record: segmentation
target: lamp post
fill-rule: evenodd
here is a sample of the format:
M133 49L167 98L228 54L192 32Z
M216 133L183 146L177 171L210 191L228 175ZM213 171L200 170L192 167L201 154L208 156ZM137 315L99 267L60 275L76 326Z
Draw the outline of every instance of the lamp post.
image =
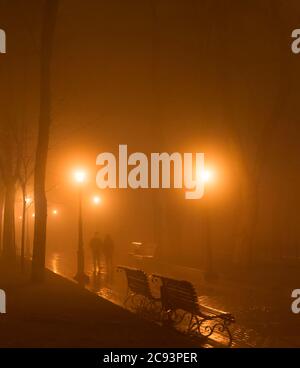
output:
M211 241L211 216L210 205L208 201L204 197L204 205L203 207L204 211L203 222L205 234L206 250L206 260L205 271L204 276L207 281L213 281L217 279L217 275L214 271L213 264L213 253ZM205 169L205 170L201 172L199 176L199 180L202 180L203 184L206 185L210 183L214 180L214 172L210 170Z
M77 171L74 175L75 180L79 186L78 191L78 203L79 207L78 226L78 239L77 262L77 272L74 278L80 285L84 285L88 283L89 281L89 277L85 274L84 269L84 252L83 235L82 212L82 186L83 184L86 180L86 175L85 171Z

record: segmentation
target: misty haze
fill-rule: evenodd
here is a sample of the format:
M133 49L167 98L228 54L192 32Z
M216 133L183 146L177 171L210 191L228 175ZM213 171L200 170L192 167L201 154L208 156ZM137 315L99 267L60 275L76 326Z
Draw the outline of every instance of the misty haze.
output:
M6 313L0 316L0 347L95 347L99 348L246 347L300 347L300 298L296 290L300 288L299 165L300 146L299 81L300 56L290 50L297 34L291 34L300 24L300 5L298 0L239 1L235 0L110 0L10 0L0 0L0 43L0 249L0 287L6 294Z

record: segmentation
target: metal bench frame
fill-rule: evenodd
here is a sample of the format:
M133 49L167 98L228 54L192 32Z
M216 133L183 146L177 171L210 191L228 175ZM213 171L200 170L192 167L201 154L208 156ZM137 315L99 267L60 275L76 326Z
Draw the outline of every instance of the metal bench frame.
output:
M200 305L198 301L198 295L193 285L189 281L178 280L158 275L152 275L155 280L160 279L161 284L162 322L175 325L180 324L188 315L189 318L188 326L186 332L191 335L198 334L207 338L211 336L215 331L228 336L228 346L231 346L232 342L232 337L229 326L236 321L232 314L223 311Z
M125 308L132 309L136 312L143 314L147 314L148 317L154 318L157 312L161 313L161 306L158 307L157 303L160 302L160 298L157 298L152 295L147 274L142 270L125 266L118 266L117 269L124 272L126 276L127 282L127 293L123 304Z

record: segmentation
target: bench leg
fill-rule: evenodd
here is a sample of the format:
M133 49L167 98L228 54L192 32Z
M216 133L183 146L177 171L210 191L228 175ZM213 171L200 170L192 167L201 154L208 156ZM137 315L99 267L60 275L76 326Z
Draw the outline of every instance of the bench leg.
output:
M232 322L232 321L225 319L220 316L216 316L202 317L197 316L198 331L200 335L204 336L205 337L210 337L213 333L217 332L223 335L227 335L228 339L228 346L229 348L232 344L232 337L231 332L229 328L229 326Z
M195 329L195 327L197 332L198 328L198 321L197 316L196 316L192 314L191 313L190 319L187 330L188 335L189 334L193 333L193 332Z
M129 292L128 292L123 303L124 306L127 310L128 308L128 304L131 298L132 298L132 294Z

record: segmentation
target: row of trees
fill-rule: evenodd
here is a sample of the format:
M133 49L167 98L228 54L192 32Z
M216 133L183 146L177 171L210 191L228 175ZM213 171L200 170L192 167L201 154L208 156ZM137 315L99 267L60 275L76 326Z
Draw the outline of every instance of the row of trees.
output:
M10 118L2 118L0 134L1 139L0 152L1 193L0 204L0 232L2 243L2 257L5 262L12 265L16 264L15 225L15 207L16 193L20 188L22 195L22 203L23 209L21 239L21 265L24 266L25 231L26 197L29 182L34 176L34 192L35 214L32 271L32 281L39 282L43 280L45 267L46 234L47 214L47 201L45 193L45 184L50 125L51 121L51 65L54 33L58 10L59 0L44 0L43 7L41 38L39 53L40 66L39 87L39 111L37 123L25 121L24 115L18 118L11 118L11 111L7 114ZM21 99L22 93L18 93ZM21 85L19 91L23 89Z
M182 114L182 141L188 128L194 132L195 140L187 135L187 139L208 149L213 161L215 150L220 158L221 151L230 165L228 170L232 177L231 187L236 191L228 190L228 204L226 210L212 197L207 196L203 201L211 201L210 205L217 207L210 222L205 206L186 210L186 204L179 203L175 213L173 197L168 201L164 195L166 224L158 225L166 231L155 231L166 236L167 259L174 254L175 243L182 247L181 253L177 259L204 244L204 253L209 253L207 235L207 222L213 223L215 247L223 258L225 245L231 259L240 264L254 264L260 256L259 242L264 243L269 231L262 207L276 207L280 201L275 197L271 203L270 197L264 199L264 191L267 185L266 175L283 175L274 164L270 165L276 142L276 134L297 121L297 114L289 110L297 96L297 91L294 87L295 76L292 71L294 59L289 49L291 25L296 22L295 15L298 8L297 2L292 0L287 4L279 0L255 1L248 4L240 3L228 8L228 0L205 0L200 3L196 1L189 2L190 11L181 2L173 13L172 23L164 24L169 20L153 11L153 23L159 23L169 30L168 40L154 38L155 58L159 54L165 64L170 65L168 73L157 76L158 83L164 84L165 75L171 76L167 81L171 87L165 83L161 89L165 91L158 99L160 106L155 100L158 116L161 112L161 120L166 122L166 116L172 121L179 121ZM192 68L184 70L182 64L189 63L190 54L180 63L170 62L173 49L169 46L174 40L170 29L177 33L175 26L182 27L182 38L176 40L176 50L182 48L179 58L193 48L197 51L191 51L193 58L197 57L199 68ZM181 99L185 99L178 87L182 82L175 83L177 76L186 73L186 87L191 93L187 94L187 104L192 112L188 111L182 101L177 100L176 92ZM273 242L265 252L269 257L278 253L276 248L288 241L275 236ZM280 209L272 213L272 223L281 225L284 232L288 236L288 228L280 216ZM162 130L171 150L176 141L169 134L170 127L162 124ZM280 141L286 148L286 154L293 157L286 141ZM172 106L163 103L166 95L171 96ZM185 23L179 11L180 5L186 12ZM193 105L193 93L198 99L198 106ZM193 240L200 238L200 232L203 239L199 245ZM159 2L151 1L156 11ZM182 24L188 24L188 30L184 30ZM193 231L198 235L190 235L187 230ZM191 38L194 44L186 46ZM220 227L221 219L224 226L225 230ZM187 251L188 243L194 243ZM264 40L268 40L267 45L263 45ZM219 215L223 209L225 216ZM194 78L195 82L191 80L190 73ZM271 234L277 234L275 228ZM183 39L188 34L190 39ZM159 68L154 63L155 71ZM273 187L269 190L276 193ZM285 215L292 217L291 212ZM219 142L219 147L213 144Z

